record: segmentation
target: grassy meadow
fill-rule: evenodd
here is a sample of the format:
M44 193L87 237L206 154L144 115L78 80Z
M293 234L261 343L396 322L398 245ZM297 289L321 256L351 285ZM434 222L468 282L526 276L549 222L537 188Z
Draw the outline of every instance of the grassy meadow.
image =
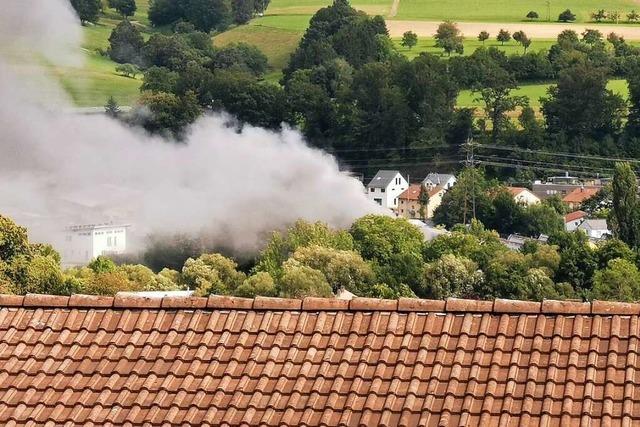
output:
M397 15L393 19L438 21L446 19L458 21L497 22L523 22L527 13L532 10L538 13L541 21L547 21L547 14L549 13L551 21L555 21L560 13L566 9L570 9L576 16L576 22L589 22L591 13L600 9L608 11L615 10L627 13L634 9L640 9L640 4L633 0L551 0L548 9L546 0L520 0L516 2L505 0L401 0Z

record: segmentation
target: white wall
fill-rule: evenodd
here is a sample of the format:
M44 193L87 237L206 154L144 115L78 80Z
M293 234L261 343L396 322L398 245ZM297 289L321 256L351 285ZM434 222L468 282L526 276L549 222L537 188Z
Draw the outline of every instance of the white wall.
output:
M383 189L379 188L368 188L367 197L371 200L380 204L385 208L394 209L398 208L398 196L408 188L408 182L398 173L387 187Z
M517 203L521 203L528 206L540 203L540 199L535 195L531 192L527 190L520 192L517 196L513 197Z
M81 265L87 264L93 259L101 255L116 254L120 254L126 252L126 242L127 228L123 226L106 227L102 226L101 227L81 229L82 230L66 230L62 246L62 264L66 266Z

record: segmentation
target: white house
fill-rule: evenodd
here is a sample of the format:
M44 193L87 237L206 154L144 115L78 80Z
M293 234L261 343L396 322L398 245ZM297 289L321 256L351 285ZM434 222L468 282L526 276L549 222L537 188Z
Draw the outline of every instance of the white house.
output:
M511 193L516 203L522 204L526 206L537 204L541 201L536 195L526 188L520 187L508 187L509 192Z
M450 189L456 182L456 177L452 174L429 173L422 182L429 190L437 186L441 186L446 190Z
M407 189L409 184L399 171L391 170L380 170L369 183L367 186L367 195L369 199L384 207L395 210L398 206L398 196Z
M567 214L564 218L565 228L566 231L572 231L576 230L581 223L587 218L587 213L583 211L579 210Z
M84 265L100 255L121 254L126 251L127 233L128 225L104 224L92 224L88 225L69 226L65 229L64 240L62 244L62 254L63 264L67 266L80 265Z
M594 239L600 239L605 238L611 235L611 232L608 228L607 223L605 219L585 219L577 228L578 230L582 230L586 233L589 238Z

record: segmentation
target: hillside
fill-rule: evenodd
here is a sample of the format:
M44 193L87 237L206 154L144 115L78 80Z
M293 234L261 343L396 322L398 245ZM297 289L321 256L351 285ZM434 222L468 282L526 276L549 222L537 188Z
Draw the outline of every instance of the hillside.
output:
M530 51L546 49L554 42L555 34L568 25L580 32L586 24L556 24L523 22L521 10L538 10L542 17L543 1L529 0L515 8L504 0L494 0L479 7L478 0L448 1L435 3L430 0L358 0L353 2L354 7L370 14L380 14L386 17L388 26L397 50L411 59L423 51L442 55L441 49L435 47L432 35L439 21L446 19L469 21L460 23L460 29L465 34L464 54L468 55L482 45L475 36L480 30L488 30L493 37L485 43L485 47L495 47L509 54L522 52L522 48L512 41L503 46L493 38L498 28L523 29L533 40ZM68 67L56 67L51 69L51 73L68 93L77 106L102 106L111 95L122 105L132 105L138 96L142 77L132 78L121 76L115 72L115 63L100 53L106 50L110 33L121 19L113 10L106 8L98 24L83 27L84 40L82 45L86 58L85 64L80 68ZM256 18L246 25L234 27L212 37L214 45L223 46L237 42L245 42L256 46L268 56L270 71L265 78L276 83L281 76L281 72L302 36L312 14L320 8L330 4L330 0L273 0L263 17ZM593 1L580 2L570 0L552 5L551 15L557 14L557 10L569 7L577 15L579 22L585 22L596 5ZM633 26L591 23L587 26L598 26L603 33L613 30L624 35L635 44L640 44L640 25ZM147 15L149 0L137 0L138 11L130 20L141 29L145 38L155 30L150 27ZM628 10L632 9L635 2L628 0L610 0L604 3L597 3L597 7L609 9ZM419 34L418 44L411 49L400 46L400 34L409 29ZM537 105L537 98L545 92L548 85L529 85L521 90L526 94L532 94L532 105ZM472 105L472 96L463 92L459 98L462 106ZM536 38L536 33L544 35Z

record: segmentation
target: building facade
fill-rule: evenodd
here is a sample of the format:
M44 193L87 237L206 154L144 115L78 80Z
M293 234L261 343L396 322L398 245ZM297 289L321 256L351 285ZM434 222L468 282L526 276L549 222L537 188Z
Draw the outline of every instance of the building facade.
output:
M408 188L409 184L399 171L393 170L380 170L369 183L367 186L367 197L374 202L384 207L395 211L398 207L398 197Z
M103 224L91 224L67 227L65 231L61 254L64 265L70 266L87 264L93 259L101 255L108 255L121 254L125 252L127 248L127 233L128 225Z

